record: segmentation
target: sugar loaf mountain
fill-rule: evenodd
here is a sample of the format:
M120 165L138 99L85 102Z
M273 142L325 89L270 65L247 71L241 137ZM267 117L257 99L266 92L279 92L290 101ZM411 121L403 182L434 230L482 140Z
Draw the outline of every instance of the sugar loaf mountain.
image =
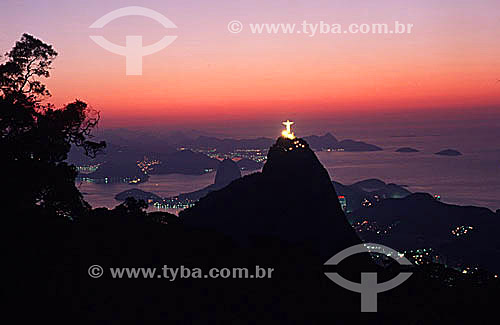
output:
M179 201L187 201L194 202L205 196L209 193L213 191L219 190L230 184L233 181L241 177L241 173L238 164L230 159L225 159L219 163L215 177L214 183L199 190L191 192L186 193L182 193L176 197L171 199L176 199Z
M166 202L170 202L173 207L181 204L184 206L188 206L194 202L205 196L209 193L223 188L228 185L233 181L241 177L240 165L229 159L225 159L218 164L215 176L214 183L203 188L195 191L180 194L176 196L164 199L153 193L144 191L137 189L131 189L118 193L114 198L119 201L124 201L128 198L133 198L137 200L143 200L149 204L157 204L157 206L162 206Z

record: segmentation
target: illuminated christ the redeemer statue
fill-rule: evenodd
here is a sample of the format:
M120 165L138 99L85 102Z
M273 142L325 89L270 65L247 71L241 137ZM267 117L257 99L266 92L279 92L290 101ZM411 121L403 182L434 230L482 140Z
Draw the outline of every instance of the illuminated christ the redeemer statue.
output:
M282 132L282 136L291 139L295 139L294 133L292 132L291 131L291 125L295 123L294 122L287 120L288 121L281 123L286 126L286 130L283 130Z

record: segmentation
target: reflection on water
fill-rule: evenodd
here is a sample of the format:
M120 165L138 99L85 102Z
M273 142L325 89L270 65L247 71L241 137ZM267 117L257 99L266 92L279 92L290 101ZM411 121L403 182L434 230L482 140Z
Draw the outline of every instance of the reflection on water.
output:
M463 205L474 205L488 207L494 210L500 208L500 178L494 176L500 173L500 151L488 153L469 153L460 157L443 157L428 153L403 154L394 152L377 152L360 154L354 153L318 153L318 157L328 170L331 178L344 184L351 184L357 181L370 178L378 178L388 183L395 183L401 185L406 185L411 192L423 192L442 195L442 202Z
M215 172L199 175L184 175L180 174L158 175L151 175L147 182L135 185L131 185L124 183L115 183L103 184L84 182L77 182L77 186L84 195L85 200L91 204L93 208L102 207L112 208L121 203L121 202L115 199L115 195L123 191L134 188L149 192L152 192L161 197L169 197L188 192L195 191L214 183ZM165 211L177 214L181 209L160 209L150 206L147 211ZM253 172L242 172L243 176Z
M494 210L500 208L500 150L495 143L487 140L492 136L474 137L470 134L466 136L423 136L399 137L389 136L362 140L382 146L385 151L359 153L345 152L316 152L318 157L328 171L332 179L347 184L370 178L378 178L386 182L407 185L411 192L427 192L433 194L441 194L443 202L464 205L473 205L489 207ZM120 203L113 198L118 193L131 188L135 188L154 193L162 197L168 197L200 189L214 182L215 172L198 176L174 174L168 175L152 175L148 182L136 185L120 184L104 184L78 183L79 188L84 194L85 199L94 207L106 207L111 208ZM463 156L456 157L436 156L433 152L452 147L462 152ZM396 153L396 148L408 146L422 150L416 153ZM479 148L478 144L483 144L483 148Z
M500 147L497 142L491 140L496 138L494 130L485 130L472 129L467 132L453 130L441 130L439 135L434 134L416 135L401 137L390 136L367 138L362 140L382 146L384 151L360 153L338 152L329 153L323 152L317 153L318 157L327 169L331 178L345 184L350 184L357 181L369 178L378 178L388 183L407 185L409 190L413 192L427 192L433 194L440 194L443 202L461 205L472 205L488 207L494 211L500 208ZM433 153L449 148L459 150L464 155L456 157L438 156ZM394 150L406 146L415 148L421 151L416 153L399 153Z

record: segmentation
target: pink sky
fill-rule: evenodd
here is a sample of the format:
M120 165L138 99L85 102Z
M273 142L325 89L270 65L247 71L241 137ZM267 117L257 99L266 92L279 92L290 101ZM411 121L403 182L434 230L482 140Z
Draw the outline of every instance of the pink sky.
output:
M392 112L423 111L432 115L439 111L461 115L464 109L487 110L489 115L500 103L500 43L500 1L467 1L457 0L435 1L218 1L46 1L42 2L6 0L2 2L0 13L0 47L3 53L10 49L23 32L30 33L53 45L59 53L48 85L54 95L50 102L60 105L76 98L84 100L100 110L106 125L166 124L198 124L202 122L286 119L290 117L322 120L341 115L351 116ZM310 36L294 34L251 34L247 23L268 23L299 24L305 20L314 24L322 20L331 24L392 23L396 20L414 25L412 34L392 35L333 34ZM125 76L125 58L106 51L90 40L89 35L103 35L112 42L125 45L125 35L142 35L145 44L152 44L166 34L179 36L169 47L143 59L143 76ZM122 17L98 31L87 28L97 19L110 11L130 5L143 6L160 12L176 24L178 28L166 30L156 22L146 17ZM245 29L239 34L228 33L227 22L240 19Z

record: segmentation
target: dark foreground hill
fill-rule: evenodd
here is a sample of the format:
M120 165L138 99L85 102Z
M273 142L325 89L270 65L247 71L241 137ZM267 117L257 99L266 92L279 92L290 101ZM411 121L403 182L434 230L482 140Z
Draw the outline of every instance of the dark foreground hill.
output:
M347 206L346 208L346 212L351 212L360 208L364 205L371 206L379 202L384 199L391 198L402 198L412 194L402 186L391 183L387 184L379 179L368 179L366 180L360 181L350 185L344 185L336 181L332 181L337 194L345 197Z
M119 162L110 161L102 164L96 171L89 174L79 174L80 178L86 178L105 183L109 182L113 182L128 181L134 179L142 181L146 181L148 179L148 175L141 171L135 162Z
M203 198L193 207L183 211L180 215L186 225L207 228L222 232L238 241L243 241L253 236L271 236L291 242L306 243L312 245L325 256L330 256L347 247L360 243L360 241L346 220L327 172L304 140L279 138L269 151L267 162L264 166L263 171L246 176L233 182L228 186Z
M320 319L335 319L337 312L360 312L360 294L340 287L326 277L324 272L337 272L351 281L360 282L361 272L377 272L378 282L390 280L402 270L399 266L392 264L383 269L374 265L365 254L347 258L334 269L322 265L339 250L361 242L348 224L340 208L335 191L326 171L304 141L279 139L271 149L263 172L238 179L219 191L212 192L178 217L165 213L144 213L146 204L130 199L114 209L95 209L75 220L57 218L40 207L20 212L8 212L3 221L4 261L11 267L3 269L9 305L4 307L19 318L34 314L39 319L63 318L76 321L129 320L142 321L152 319L182 323L194 319L198 322L212 323L220 319L238 323L244 320L279 323L303 322L312 323ZM467 276L439 265L428 264L412 268L413 275L405 283L390 291L378 294L378 308L380 312L404 312L398 322L419 319L428 322L457 310L493 310L498 302L491 297L499 292L498 282L482 276ZM213 269L231 272L245 268L255 277L208 277ZM113 277L111 269L124 268L154 268L153 276L145 270ZM177 268L177 278L165 277L164 267ZM186 275L197 269L201 270L202 277ZM269 273L256 275L257 266ZM97 265L102 267L103 274L95 273Z
M378 227L386 228L390 226L391 230L387 235L381 236L367 231L360 233L365 240L378 242L402 251L423 248L433 248L444 258L444 262L450 265L464 265L477 266L496 272L500 272L500 241L498 234L500 227L500 219L499 215L486 208L446 204L435 199L431 195L424 193L415 193L401 199L387 199L372 207L362 208L353 212L349 218L354 222L363 222L376 223Z

